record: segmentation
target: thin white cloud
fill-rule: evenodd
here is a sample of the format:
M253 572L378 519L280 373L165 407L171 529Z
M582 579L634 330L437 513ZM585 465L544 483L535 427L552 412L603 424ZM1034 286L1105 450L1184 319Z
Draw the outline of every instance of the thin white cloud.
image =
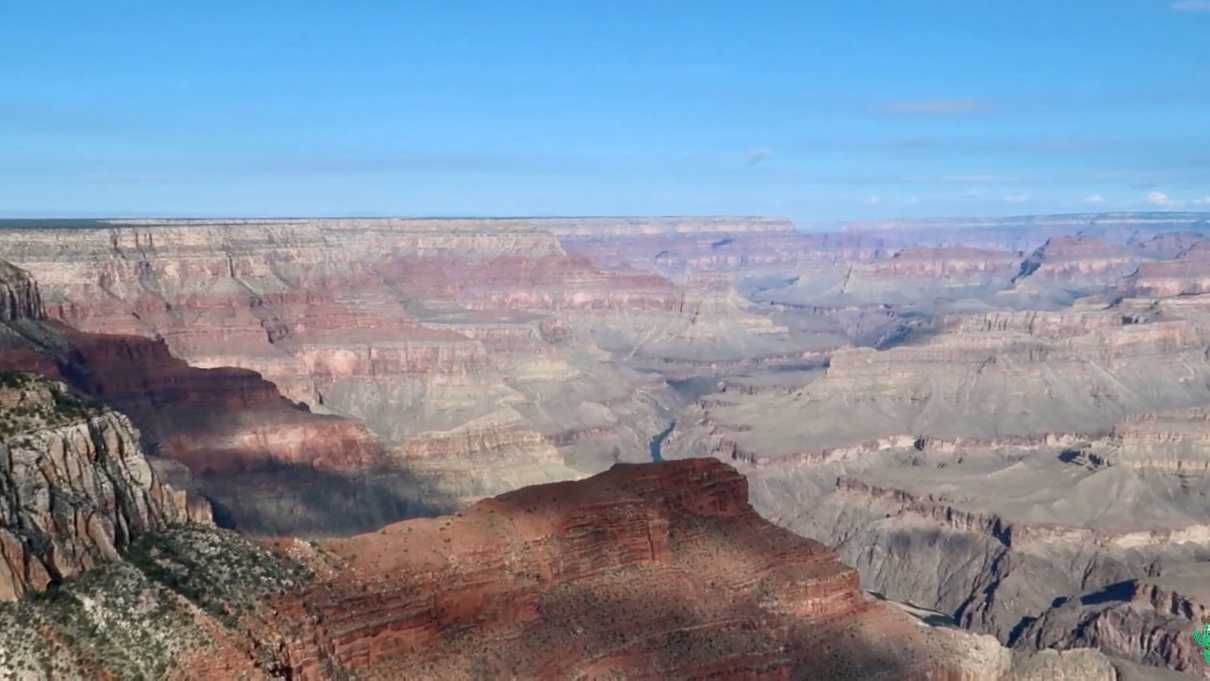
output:
M872 195L867 197L865 201L868 204L873 205L877 205L882 202L882 198L877 195Z
M1210 12L1210 0L1178 0L1170 4L1170 8L1174 11L1181 12Z
M1098 193L1094 193L1087 196L1083 199L1084 203L1091 204L1103 204L1106 200L1104 196Z
M1147 203L1156 206L1168 206L1172 205L1170 197L1165 193L1157 191L1152 191L1147 194L1146 199Z
M974 174L972 175L959 175L943 176L941 179L946 182L967 183L973 184L996 183L1003 183L1016 181L1014 178L995 175L984 175Z
M1028 193L1019 193L1005 196L1004 201L1011 203L1025 203L1031 200L1031 195Z
M947 99L899 100L887 102L882 106L883 110L892 113L911 114L948 115L970 113L984 108L979 101L973 98L951 98Z
M770 148L759 148L751 149L747 155L746 164L750 166L759 164L767 160L773 156L773 152Z
M1193 203L1200 206L1210 206L1210 196L1207 196L1194 200Z

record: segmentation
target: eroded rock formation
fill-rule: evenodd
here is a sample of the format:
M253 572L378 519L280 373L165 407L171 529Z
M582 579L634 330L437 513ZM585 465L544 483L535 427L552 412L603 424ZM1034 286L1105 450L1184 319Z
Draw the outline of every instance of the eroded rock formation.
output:
M1045 678L1115 679L1111 662L1094 651L1014 655L990 637L926 625L906 608L862 595L855 571L837 562L829 549L762 521L747 501L747 481L732 468L711 459L660 464L622 465L586 480L531 487L478 503L457 516L402 522L372 534L317 543L285 540L259 546L229 532L194 525L155 532L132 542L125 562L110 562L62 584L51 599L0 605L0 671L33 680L66 677L119 678L125 675L179 679L414 679L531 678L961 679L975 681L1021 681Z
M198 367L239 367L260 373L292 401L306 404L312 413L348 417L364 422L395 466L437 481L444 495L461 504L528 483L582 477L644 448L650 434L666 424L667 389L615 366L587 333L567 324L568 315L623 320L629 312L683 317L683 291L650 273L608 271L566 253L555 234L525 221L327 220L235 221L106 224L67 232L31 229L0 232L0 254L32 272L44 291L48 315L89 332L120 332L163 340L169 352ZM318 432L276 432L267 424L256 444L287 449L268 457L279 464L317 455L301 451L296 443L320 439ZM324 461L366 459L366 438L347 432L330 442L361 440ZM330 419L329 423L353 430L348 420ZM234 459L202 451L196 458ZM307 428L322 422L309 417Z
M113 561L135 538L182 522L210 523L210 505L162 482L141 451L136 430L125 416L85 400L62 384L30 374L0 372L0 601L15 599L78 575L104 561Z
M663 464L621 465L587 480L531 487L476 504L456 517L408 521L371 535L323 543L315 555L332 574L302 592L274 601L278 614L292 623L273 636L283 642L285 663L299 679L326 679L338 668L370 678L466 678L512 676L524 678L899 678L1027 679L1045 669L1086 674L1080 678L1114 678L1112 665L1095 654L1058 660L1015 659L990 638L924 626L898 609L862 596L855 575L820 544L793 535L762 520L747 501L747 483L735 470L714 460L689 460Z

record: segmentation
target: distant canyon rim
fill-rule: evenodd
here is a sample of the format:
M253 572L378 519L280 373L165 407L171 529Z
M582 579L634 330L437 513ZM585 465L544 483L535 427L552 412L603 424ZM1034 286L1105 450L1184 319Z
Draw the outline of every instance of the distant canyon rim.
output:
M761 650L732 669L788 674L833 658L782 656L778 647L809 640L778 599L804 583L804 617L908 631L917 624L857 603L891 601L932 626L904 637L919 660L962 646L981 649L995 674L961 676L969 663L910 661L904 676L943 669L949 678L1027 678L1041 651L1091 678L1210 678L1191 632L1210 615L1210 213L1163 212L853 223L833 232L801 232L785 219L754 217L383 219L0 220L0 371L36 373L53 382L17 388L6 407L42 414L22 450L33 461L57 461L63 499L109 491L66 523L54 508L0 507L12 527L41 527L53 541L0 532L0 599L16 599L77 576L178 522L213 523L277 548L303 538L323 548L297 559L321 579L274 605L308 634L276 632L275 660L303 678L327 678L326 664L385 673L378 631L332 614L358 600L357 589L432 590L438 563L460 587L449 612L395 617L409 633L386 627L430 678L474 678L474 667L557 678L623 666L683 671L706 639L676 638L686 655L551 659L475 637L484 658L426 656L428 641L453 650L464 607L480 607L504 638L529 629L529 607L552 607L570 626L597 627L642 650L625 625L584 620L584 602L621 614L626 570L638 570L635 583L690 599L702 595L679 575L711 565L734 608L695 614L712 623L775 621L777 634L755 645L742 627L716 640ZM324 569L362 565L377 544L404 552L408 532L438 536L448 524L455 539L439 557L391 554L405 576L387 587L360 572L346 580L323 577ZM485 582L450 565L522 541L543 547L541 561L484 566ZM47 415L69 395L91 404L83 425ZM77 477L98 452L122 452L122 466ZM626 514L610 515L600 488L630 491ZM742 572L774 564L769 600ZM636 628L687 616L680 606L664 604ZM740 562L712 561L712 551L739 544L747 552ZM596 573L582 564L601 551L620 572ZM559 599L537 588L527 571L550 575ZM12 490L33 485L9 463ZM665 535L670 548L660 551L639 538ZM586 508L608 520L598 532L591 525ZM1066 651L1085 648L1100 657L1076 660ZM552 488L577 501L542 501Z

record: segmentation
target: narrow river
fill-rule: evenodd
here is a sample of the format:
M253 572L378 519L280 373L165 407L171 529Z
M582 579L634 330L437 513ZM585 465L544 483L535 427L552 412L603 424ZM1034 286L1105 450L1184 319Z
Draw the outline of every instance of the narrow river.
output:
M659 433L650 440L649 448L652 462L659 462L663 461L661 449L664 441L671 433L675 427L676 423L674 420L667 428Z

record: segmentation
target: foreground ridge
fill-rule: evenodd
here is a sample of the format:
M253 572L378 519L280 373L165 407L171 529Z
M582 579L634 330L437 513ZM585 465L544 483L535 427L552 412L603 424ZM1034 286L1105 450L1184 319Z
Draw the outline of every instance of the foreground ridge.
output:
M533 486L477 503L460 515L400 522L379 532L320 544L311 568L326 577L274 601L275 640L283 641L283 664L299 679L333 679L333 669L355 670L363 679L460 679L483 678L579 679L750 678L1033 679L993 638L928 627L895 608L863 597L855 570L840 563L828 548L766 522L749 505L747 480L733 468L714 459L691 459L657 464L620 464L587 480ZM1097 653L1030 662L1029 669L1078 667L1089 678L1113 678L1111 666Z
M49 597L0 606L5 655L0 655L0 676L25 679L78 678L267 679L694 679L1035 679L1050 678L1113 679L1114 670L1100 653L1085 651L1017 658L990 637L928 626L898 608L863 596L854 570L838 562L829 548L763 521L748 502L747 480L733 468L714 459L689 459L657 464L621 464L588 479L529 487L475 504L459 515L399 522L377 532L316 543L287 539L259 545L233 533L196 524L161 528L134 541L122 553L59 585Z

